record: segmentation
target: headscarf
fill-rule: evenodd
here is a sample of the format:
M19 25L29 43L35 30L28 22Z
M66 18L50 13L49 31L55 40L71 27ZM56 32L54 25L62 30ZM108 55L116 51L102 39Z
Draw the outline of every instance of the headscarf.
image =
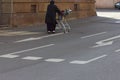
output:
M54 1L52 0L50 2L50 4L54 4Z

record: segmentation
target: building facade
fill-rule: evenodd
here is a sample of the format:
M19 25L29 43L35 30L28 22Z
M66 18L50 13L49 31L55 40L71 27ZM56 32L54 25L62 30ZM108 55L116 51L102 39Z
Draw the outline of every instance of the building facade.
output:
M0 21L0 25L16 26L22 26L38 24L43 23L45 18L46 8L47 10L47 5L49 4L49 0L0 0L0 16L1 20ZM83 18L91 16L95 16L96 14L95 4L95 0L55 0L56 3L55 3L60 9L61 10L69 9L69 8L73 10L73 12L68 16L66 17L69 19Z
M114 4L119 1L120 1L120 0L101 0L103 1L99 0L96 0L96 8L114 8Z

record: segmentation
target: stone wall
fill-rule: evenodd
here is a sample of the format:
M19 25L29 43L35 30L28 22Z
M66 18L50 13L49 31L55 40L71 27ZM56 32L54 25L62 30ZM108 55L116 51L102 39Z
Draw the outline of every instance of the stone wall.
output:
M49 5L49 0L13 0L13 2L13 3L9 1L12 1L12 0L3 0L2 5L3 3L3 12L1 12L5 15L7 15L7 17L4 17L4 21L2 21L6 24L8 24L14 26L23 26L37 24L44 23L45 15L47 7L48 3ZM61 9L59 10L64 10L69 8L73 10L73 12L66 18L70 19L83 18L91 16L95 16L96 15L95 2L94 0L55 0L56 3L55 4Z
M95 3L97 9L98 8L114 8L114 4L119 1L120 1L120 0L101 0L103 1L99 0L96 0L96 5Z

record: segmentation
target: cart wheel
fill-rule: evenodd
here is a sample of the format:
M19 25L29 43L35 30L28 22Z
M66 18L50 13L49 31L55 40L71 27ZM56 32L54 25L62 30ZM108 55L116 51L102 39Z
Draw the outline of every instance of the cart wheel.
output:
M69 32L70 32L69 28L68 31Z
M68 31L66 30L64 30L64 33L68 33Z

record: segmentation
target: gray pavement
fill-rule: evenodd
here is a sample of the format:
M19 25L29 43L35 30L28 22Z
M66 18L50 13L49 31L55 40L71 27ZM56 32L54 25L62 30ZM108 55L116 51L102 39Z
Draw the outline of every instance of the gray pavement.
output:
M10 33L6 35L6 31L3 36L1 34L0 39L0 72L0 80L119 80L120 78L119 73L120 75L120 46L119 48L120 42L120 17L118 18L119 14L119 10L115 10L111 9L107 10L105 9L101 9L103 10L98 10L97 14L100 14L97 16L91 17L84 19L71 20L69 22L72 27L72 29L69 33L65 34L59 30L58 29L56 34L49 35L45 32L46 30L45 25L39 26L35 26L19 28L9 29L5 29L2 31L7 30L9 32L22 32L22 35L18 35L11 33L10 35ZM107 18L106 16L107 13Z

